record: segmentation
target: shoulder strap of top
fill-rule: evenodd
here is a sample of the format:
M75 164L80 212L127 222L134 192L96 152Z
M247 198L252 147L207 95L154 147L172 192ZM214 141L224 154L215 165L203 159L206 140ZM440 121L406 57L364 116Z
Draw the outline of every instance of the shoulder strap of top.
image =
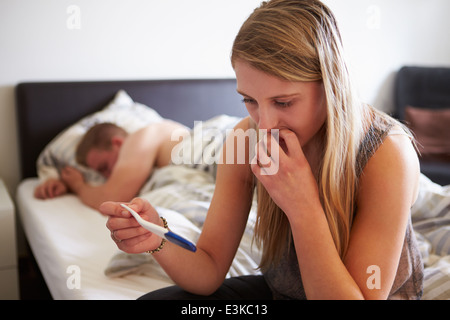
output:
M360 145L360 146L356 161L356 172L358 177L360 176L369 159L373 156L376 151L381 145L388 134L394 125L395 122L388 116L381 113L377 111L373 110L372 113L372 121L370 126Z

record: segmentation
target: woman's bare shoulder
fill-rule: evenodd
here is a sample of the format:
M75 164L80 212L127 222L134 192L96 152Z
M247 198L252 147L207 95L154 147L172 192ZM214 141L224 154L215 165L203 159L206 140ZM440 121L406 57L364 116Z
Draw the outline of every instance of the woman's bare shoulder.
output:
M414 202L418 191L418 184L420 172L420 167L417 153L413 144L409 136L405 134L393 134L386 137L380 146L369 160L362 173L360 181L360 193L369 193L388 185L394 185L398 188L411 195L411 206ZM385 190L390 188L384 188Z

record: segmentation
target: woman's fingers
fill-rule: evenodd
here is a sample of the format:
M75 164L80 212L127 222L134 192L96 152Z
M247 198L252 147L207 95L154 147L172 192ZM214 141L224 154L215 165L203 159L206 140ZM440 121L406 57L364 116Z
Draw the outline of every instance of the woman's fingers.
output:
M153 234L141 226L139 224L129 212L121 206L122 202L104 202L99 208L100 212L108 216L106 226L110 231L111 238L117 245L119 249L129 253L136 253L146 251L158 244L158 241L161 242L160 237L151 237ZM158 214L148 201L140 198L135 198L130 202L125 204L140 214L143 219L155 223L159 223L160 219Z
M127 218L132 217L130 213L120 206L120 203L111 201L108 201L103 203L99 206L99 210L102 214L113 217L118 217Z

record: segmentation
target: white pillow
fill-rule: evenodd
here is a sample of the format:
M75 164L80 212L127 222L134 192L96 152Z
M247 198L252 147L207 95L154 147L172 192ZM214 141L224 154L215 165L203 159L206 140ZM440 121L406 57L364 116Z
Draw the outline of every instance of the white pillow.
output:
M86 132L94 125L99 123L110 122L122 127L129 133L131 133L147 125L164 120L156 111L149 107L133 101L129 95L124 90L120 90L109 104L102 110L87 116L77 122L57 135L43 150L37 160L37 170L38 176L42 181L52 178L59 178L59 170L66 166L73 166L82 172L87 183L96 185L104 182L104 178L97 172L91 169L78 164L75 159L75 151L78 143Z

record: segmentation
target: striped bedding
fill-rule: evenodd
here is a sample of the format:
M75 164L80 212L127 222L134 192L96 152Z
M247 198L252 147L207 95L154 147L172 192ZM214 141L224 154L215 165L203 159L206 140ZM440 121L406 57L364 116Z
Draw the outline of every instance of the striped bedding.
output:
M412 209L412 219L413 225L420 247L425 269L424 282L424 289L423 300L450 300L450 186L441 186L434 183L425 176L421 174L420 189L419 196L415 204Z

